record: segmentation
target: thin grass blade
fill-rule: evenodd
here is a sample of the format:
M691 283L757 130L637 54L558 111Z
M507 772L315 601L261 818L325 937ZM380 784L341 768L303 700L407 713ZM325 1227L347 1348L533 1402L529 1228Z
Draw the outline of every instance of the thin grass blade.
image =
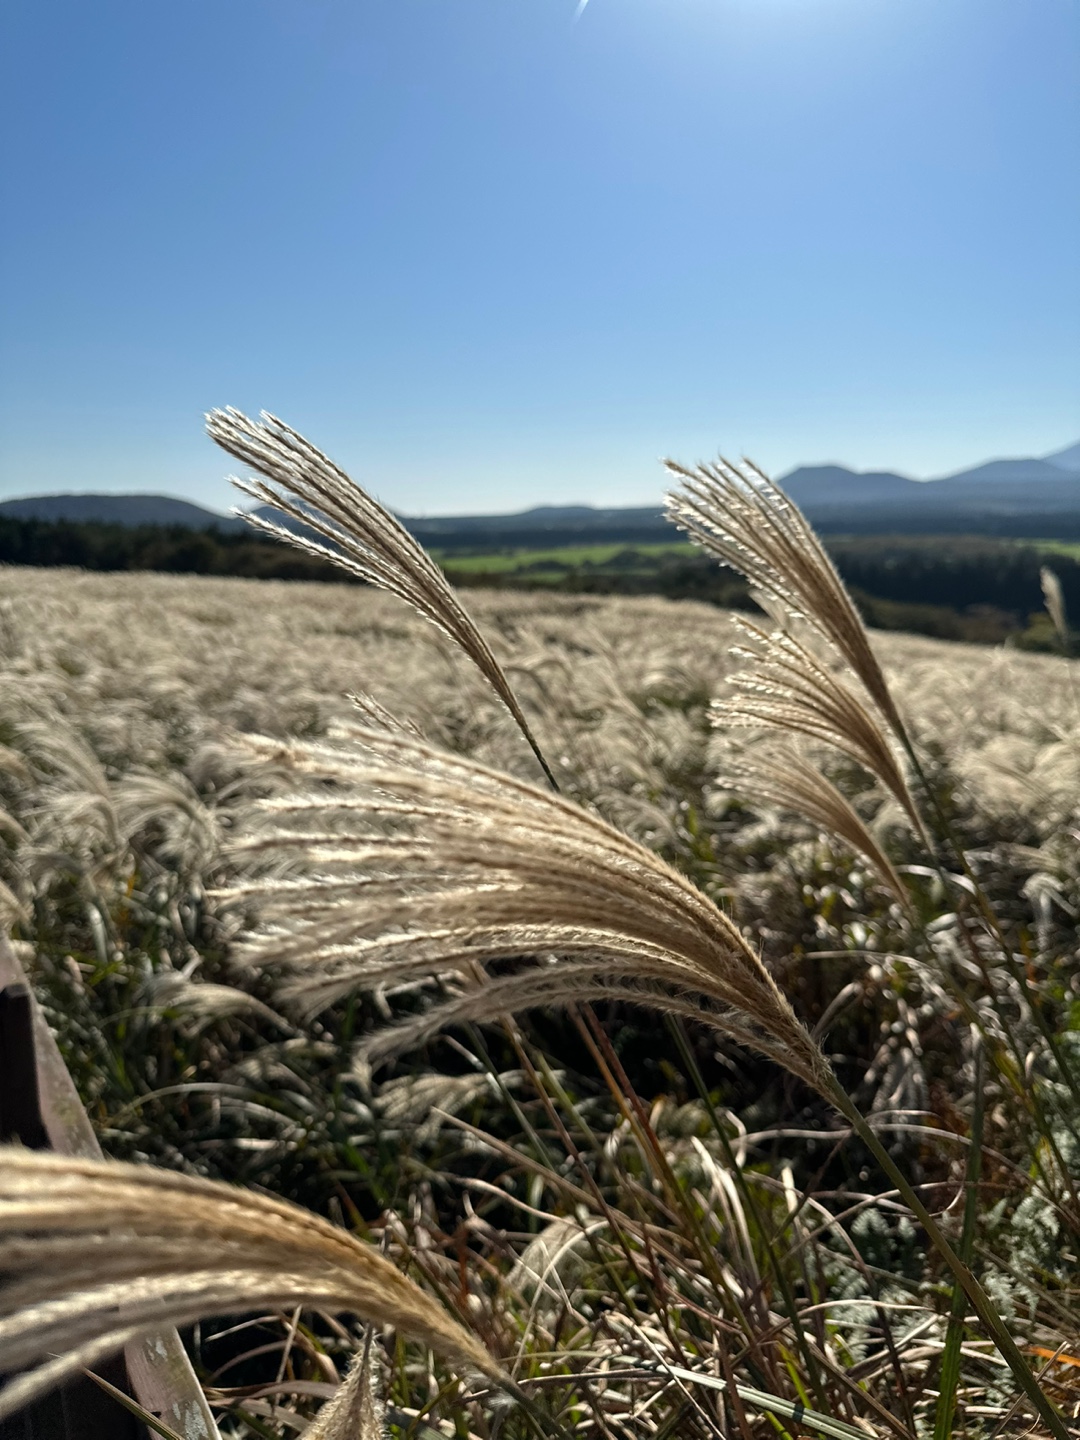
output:
M985 1057L982 1038L974 1027L971 1032L974 1049L974 1096L970 1143L966 1166L964 1219L958 1254L964 1265L971 1265L978 1218L978 1185L981 1172L983 1127L985 1106ZM961 1348L965 1326L964 1321L967 1310L967 1296L958 1282L954 1282L951 1310L941 1368L941 1374L933 1440L951 1440L960 1374Z

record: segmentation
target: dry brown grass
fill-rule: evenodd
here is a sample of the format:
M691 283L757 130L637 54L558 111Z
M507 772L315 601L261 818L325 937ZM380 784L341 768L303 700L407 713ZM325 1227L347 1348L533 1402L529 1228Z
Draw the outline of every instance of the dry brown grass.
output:
M367 689L394 715L415 721L429 738L524 775L527 765L486 684L458 652L391 596L345 586L0 567L0 709L10 775L27 764L26 748L10 731L40 718L70 747L77 739L116 777L137 768L180 774L196 749L228 730L266 734L317 734L354 712L348 694ZM665 750L692 743L691 731L657 735L655 723L699 709L736 669L727 653L736 639L731 616L701 604L653 599L476 592L469 598L474 616L513 675L529 717L560 766L560 781L610 778L613 789L644 771L654 787L665 788ZM1066 660L877 632L872 643L916 734L948 754L978 803L1000 803L992 758L999 743L1009 745L1065 796L1075 788L1075 773L1053 748L1077 736L1078 724ZM1040 824L1041 808L1014 798ZM654 701L670 699L677 708L660 711Z

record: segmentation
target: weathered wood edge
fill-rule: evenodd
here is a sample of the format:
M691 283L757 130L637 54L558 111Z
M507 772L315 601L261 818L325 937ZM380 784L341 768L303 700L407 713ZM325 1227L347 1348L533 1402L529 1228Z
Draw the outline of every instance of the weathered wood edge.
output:
M218 1428L176 1330L170 1327L144 1337L125 1348L124 1355L133 1392L144 1409L165 1419L186 1440L221 1440ZM87 1158L102 1158L102 1151L93 1128L23 968L6 938L0 933L0 988L10 984L26 984L32 998L42 1117L54 1152Z

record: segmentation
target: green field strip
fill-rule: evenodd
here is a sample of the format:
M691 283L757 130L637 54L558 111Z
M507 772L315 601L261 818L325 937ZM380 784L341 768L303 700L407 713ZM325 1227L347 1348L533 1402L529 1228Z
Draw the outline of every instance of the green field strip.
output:
M1021 543L1029 544L1034 548L1049 554L1059 554L1075 560L1080 560L1080 542L1072 541L1062 541L1046 539L1038 539Z
M451 550L432 550L433 557L447 570L492 573L514 572L525 569L557 572L586 565L599 566L607 565L618 555L639 556L645 562L666 556L688 556L697 553L690 543L673 541L637 544L631 543L611 543L531 550L523 549L458 554Z

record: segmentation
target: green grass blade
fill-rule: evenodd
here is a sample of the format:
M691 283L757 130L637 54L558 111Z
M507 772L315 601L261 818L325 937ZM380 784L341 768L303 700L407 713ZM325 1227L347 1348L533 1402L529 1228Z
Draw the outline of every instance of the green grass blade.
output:
M785 1420L794 1421L798 1426L813 1430L831 1440L866 1440L866 1432L813 1410L807 1409L801 1401L794 1402L761 1390L736 1382L734 1387L742 1401ZM723 1392L730 1388L724 1379L677 1367L664 1365L663 1372L683 1381Z
M92 1381L115 1401L139 1420L152 1432L162 1437L162 1440L185 1440L182 1436L172 1428L159 1416L155 1416L122 1390L91 1370L85 1368L82 1373L88 1379Z
M988 1336L993 1341L1034 1410L1056 1440L1072 1440L1060 1413L1040 1385L993 1303L967 1264L963 1263L906 1177L900 1170L874 1130L838 1082L834 1081L833 1104L847 1118L925 1231L932 1244L964 1290Z
M981 1169L984 1108L985 1062L982 1040L977 1031L973 1030L975 1076L971 1139L966 1166L964 1219L959 1251L960 1260L966 1265L971 1264L978 1213L978 1185ZM936 1410L933 1440L950 1440L960 1374L960 1354L964 1331L964 1319L967 1308L967 1296L958 1282L954 1281L951 1311L942 1362L938 1404Z

